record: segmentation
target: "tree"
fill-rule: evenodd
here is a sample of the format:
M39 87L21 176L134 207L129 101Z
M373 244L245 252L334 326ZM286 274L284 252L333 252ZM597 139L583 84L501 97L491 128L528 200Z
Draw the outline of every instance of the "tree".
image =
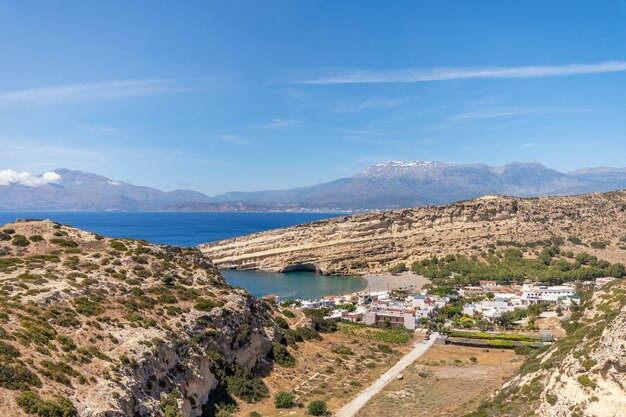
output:
M407 267L405 263L399 263L389 268L389 272L393 274L397 274L407 271Z
M274 404L276 408L289 408L293 406L294 401L295 397L293 393L289 391L280 391L275 394L274 399Z
M327 406L325 402L320 400L315 400L317 401L312 401L308 406L308 413L314 416L323 416L327 414Z
M486 298L491 300L495 298L495 294L492 292L487 292L485 295Z

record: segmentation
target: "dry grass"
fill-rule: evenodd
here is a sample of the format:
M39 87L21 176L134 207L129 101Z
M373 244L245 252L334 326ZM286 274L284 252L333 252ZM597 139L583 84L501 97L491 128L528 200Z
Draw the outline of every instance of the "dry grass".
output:
M298 351L292 351L299 361L295 369L275 368L271 375L264 379L272 394L271 398L256 404L246 404L240 401L240 410L234 415L247 417L251 411L256 411L265 416L277 416L281 415L306 416L306 408L295 407L288 410L276 410L273 404L273 394L278 391L289 390L296 394L298 402L305 406L312 400L325 400L330 410L336 410L375 380L381 374L396 363L398 359L410 350L411 345L393 346L394 354L383 354L377 347L382 344L338 333L323 335L324 340L300 343ZM332 350L349 348L354 354L339 354Z
M483 399L496 389L517 370L523 358L508 350L495 350L491 349L487 352L483 349L447 345L449 346L433 346L424 356L405 371L403 380L390 383L382 392L371 400L356 416L361 417L444 416L462 416L475 409ZM472 362L471 357L477 358L476 363Z

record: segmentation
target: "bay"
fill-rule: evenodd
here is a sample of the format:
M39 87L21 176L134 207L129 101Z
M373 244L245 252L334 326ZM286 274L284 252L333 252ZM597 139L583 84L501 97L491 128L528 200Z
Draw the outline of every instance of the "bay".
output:
M253 296L260 297L266 295L276 295L283 301L289 299L318 299L327 295L338 295L357 292L366 288L368 282L363 278L351 276L324 276L308 272L275 273L255 271L223 270L221 272L231 286L240 286L247 289Z

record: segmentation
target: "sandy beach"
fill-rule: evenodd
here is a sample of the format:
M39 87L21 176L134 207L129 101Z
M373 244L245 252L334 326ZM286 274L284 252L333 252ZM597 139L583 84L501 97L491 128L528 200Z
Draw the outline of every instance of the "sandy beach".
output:
M368 281L368 289L371 291L378 291L403 287L410 287L418 289L422 288L422 286L430 282L430 280L422 276L407 271L400 274L394 275L388 272L382 273L365 274L363 277Z

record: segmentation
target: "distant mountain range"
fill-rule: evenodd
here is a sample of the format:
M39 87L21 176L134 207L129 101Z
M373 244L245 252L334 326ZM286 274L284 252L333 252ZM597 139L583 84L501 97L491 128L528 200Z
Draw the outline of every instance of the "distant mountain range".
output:
M483 164L451 164L425 161L405 162L390 161L372 166L354 176L312 186L283 190L248 192L231 192L211 197L192 190L178 190L167 192L117 181L99 175L65 169L58 169L41 177L35 177L27 181L10 180L0 181L0 210L91 211L119 210L124 211L346 211L362 211L401 208L448 203L489 194L501 194L520 197L563 195L626 189L626 168L589 168L563 173L536 163L512 163L499 167L493 167Z

